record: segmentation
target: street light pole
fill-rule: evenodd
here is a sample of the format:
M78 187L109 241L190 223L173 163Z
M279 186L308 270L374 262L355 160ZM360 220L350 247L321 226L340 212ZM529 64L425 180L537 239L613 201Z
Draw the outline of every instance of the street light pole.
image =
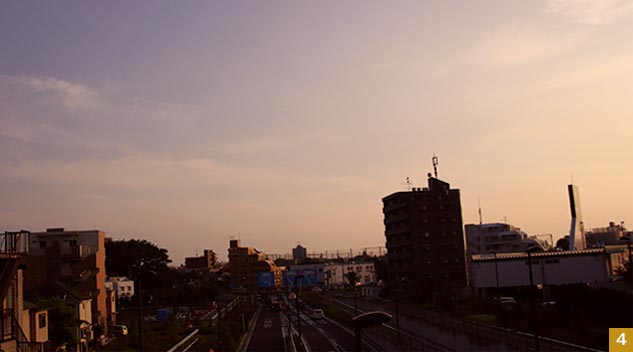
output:
M629 268L628 269L630 273L631 277L631 286L633 289L633 253L631 252L632 246L632 244L633 234L629 234L628 239L627 245L628 249L628 264Z
M535 290L533 278L532 263L532 254L533 248L527 249L529 271L529 275L531 296L531 307L530 318L531 316L530 323L530 329L534 336L535 341L535 351L539 352L539 346L538 327L536 309L537 309L536 304Z
M496 281L496 288L497 300L497 304L500 304L500 296L499 277L498 272L497 253L495 252L493 252L494 258L495 273Z
M138 335L139 351L142 352L143 350L143 330L142 326L143 322L142 315L142 288L141 275L137 275L138 287L138 331L139 337Z
M357 309L356 291L356 286L354 283L353 290L353 294L354 312L355 317L358 314Z
M352 322L354 327L355 341L355 352L362 352L362 329L376 325L379 325L387 322L391 320L392 316L384 312L378 311L358 315L352 318Z
M295 277L295 281L296 301L296 307L297 327L299 339L299 343L302 344L302 339L301 324L300 320L299 299L299 293L298 286L299 280L304 278L304 275L300 274Z
M220 299L220 295L218 294L217 304L218 324L217 322L218 334L218 352L221 352L222 348L222 344L221 325L221 321L222 317Z

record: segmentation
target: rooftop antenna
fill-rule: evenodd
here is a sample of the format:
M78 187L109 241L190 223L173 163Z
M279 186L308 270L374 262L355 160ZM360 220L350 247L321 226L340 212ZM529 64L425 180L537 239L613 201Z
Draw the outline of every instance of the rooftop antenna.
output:
M478 196L478 207L479 219L479 223L481 226L483 222L482 219L482 213L480 201L480 199Z
M406 177L405 183L402 184L407 186L407 190L410 191L411 191L411 188L412 184L410 180L410 177Z
M434 170L434 174L436 179L438 178L437 167L438 163L439 165L438 158L434 153L432 160Z

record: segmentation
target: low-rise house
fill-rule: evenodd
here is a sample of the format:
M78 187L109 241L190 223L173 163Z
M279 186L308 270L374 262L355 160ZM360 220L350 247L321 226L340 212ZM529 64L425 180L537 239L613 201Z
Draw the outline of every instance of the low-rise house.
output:
M89 345L94 338L92 318L92 298L88 296L82 296L81 292L72 289L57 281L49 281L34 288L27 293L27 297L33 301L44 300L48 300L54 297L58 297L69 307L73 309L74 313L75 324L74 337L77 342L77 346L72 346L75 350L80 352L89 351Z
M135 285L134 281L126 277L106 277L106 288L110 288L115 292L118 299L131 299L134 295L134 285Z
M49 340L48 329L48 313L46 308L39 307L24 299L24 276L23 271L27 268L28 246L28 232L24 231L17 232L6 232L1 235L0 248L0 351L17 351L43 352Z

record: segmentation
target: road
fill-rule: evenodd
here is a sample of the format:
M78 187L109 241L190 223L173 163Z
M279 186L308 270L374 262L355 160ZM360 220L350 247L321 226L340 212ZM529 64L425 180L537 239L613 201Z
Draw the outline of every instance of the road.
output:
M301 328L302 337L307 351L316 352L343 352L355 350L355 339L352 331L329 319L313 320L310 316L311 309L306 307L300 310ZM256 323L255 328L246 351L286 351L284 340L291 328L297 334L297 324L296 311L293 306L286 305L283 312L276 312L268 307L263 307ZM368 346L364 346L363 351L375 351Z
M280 313L273 311L268 307L263 307L256 321L254 330L247 347L246 351L250 352L277 351L285 351L284 335L286 330L287 321L282 326L282 317Z

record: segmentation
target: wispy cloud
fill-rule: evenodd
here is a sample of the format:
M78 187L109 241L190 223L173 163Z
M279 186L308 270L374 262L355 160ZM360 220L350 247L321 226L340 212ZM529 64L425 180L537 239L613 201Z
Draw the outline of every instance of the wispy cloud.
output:
M489 67L494 67L507 66L532 62L557 56L571 49L579 42L581 38L579 33L575 33L564 35L558 35L554 33L550 33L543 30L530 27L522 27L518 25L507 25L498 28L484 36L467 57L467 61L476 64Z
M633 2L629 0L549 0L547 11L551 13L558 14L569 18L576 22L595 25L606 24L623 15L633 12Z
M177 142L181 150L193 145L196 141L185 138L186 132L196 130L194 125L202 115L196 107L131 97L120 98L105 94L84 85L52 77L25 77L6 75L0 75L0 134L20 140L47 144L120 150L148 153L158 150L164 152Z
M533 82L519 91L514 95L515 99L520 100L542 96L555 90L575 85L582 82L592 80L611 77L630 77L633 72L633 53L629 53L613 59L609 61L597 64L588 65L581 67L572 68L562 71L555 75Z
M98 110L103 107L104 103L101 96L96 92L83 85L74 83L68 81L50 77L45 78L37 77L21 77L5 75L0 75L0 98L5 98L14 97L17 95L27 95L29 99L48 99L60 103L69 110L85 112Z

